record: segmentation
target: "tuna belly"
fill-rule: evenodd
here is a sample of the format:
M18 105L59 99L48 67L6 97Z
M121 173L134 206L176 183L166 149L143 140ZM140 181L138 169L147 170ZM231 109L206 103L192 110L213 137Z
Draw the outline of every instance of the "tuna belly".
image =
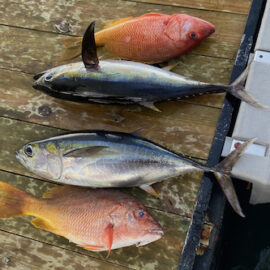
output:
M76 166L64 167L61 182L68 184L101 188L104 187L128 187L145 185L150 185L156 182L159 182L168 178L189 172L199 170L190 164L183 162L177 164L168 164L154 160L128 160L122 159L118 161L117 159L104 159L90 163L83 166Z

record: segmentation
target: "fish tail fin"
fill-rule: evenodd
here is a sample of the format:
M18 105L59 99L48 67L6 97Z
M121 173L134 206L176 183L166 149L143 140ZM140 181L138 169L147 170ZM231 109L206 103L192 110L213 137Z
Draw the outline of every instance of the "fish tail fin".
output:
M268 109L269 107L264 105L259 102L251 95L245 90L245 82L247 78L248 73L250 68L250 64L249 64L242 74L227 88L227 92L228 92L232 95L249 104L254 107L262 109Z
M245 217L243 213L239 202L230 176L231 171L233 166L248 147L251 144L257 139L254 138L249 140L242 144L233 151L222 161L213 168L213 172L217 179L224 193L235 212L239 214L240 216Z
M0 218L6 218L14 216L27 215L32 212L31 209L34 201L38 199L33 196L25 192L20 190L13 186L7 183L0 181Z
M82 45L82 37L70 37L68 38L62 39L63 49L62 55L60 60L64 62L72 60L80 56L81 55ZM105 44L101 41L103 40L101 31L96 33L95 34L95 42L97 47L102 46Z
M82 37L70 37L62 40L63 48L63 50L61 58L62 61L67 61L72 60L81 55L81 51Z

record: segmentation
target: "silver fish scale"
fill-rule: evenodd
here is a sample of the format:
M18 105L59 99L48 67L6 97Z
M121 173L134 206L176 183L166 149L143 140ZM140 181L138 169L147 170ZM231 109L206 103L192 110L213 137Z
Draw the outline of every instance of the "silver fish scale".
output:
M145 184L150 184L190 171L199 170L175 154L145 140L138 139L135 137L124 137L114 134L105 134L105 140L100 139L99 135L90 137L96 137L96 139L87 141L87 147L92 146L103 146L113 153L96 157L85 157L83 158L63 157L63 172L59 182L78 184L85 186L106 187L139 186Z

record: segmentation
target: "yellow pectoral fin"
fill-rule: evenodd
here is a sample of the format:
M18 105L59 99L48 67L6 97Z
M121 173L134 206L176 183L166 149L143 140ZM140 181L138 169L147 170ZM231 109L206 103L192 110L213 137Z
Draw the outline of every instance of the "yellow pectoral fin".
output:
M45 230L56 234L61 235L59 230L57 229L51 224L47 221L41 218L36 218L30 222L37 228Z
M102 25L103 29L107 29L114 26L127 21L134 19L134 17L125 17L127 18L116 19L110 20L106 20L102 22Z

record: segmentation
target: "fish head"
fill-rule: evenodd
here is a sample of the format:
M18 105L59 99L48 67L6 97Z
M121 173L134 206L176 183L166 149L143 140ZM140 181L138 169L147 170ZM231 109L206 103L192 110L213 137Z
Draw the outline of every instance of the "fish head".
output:
M157 240L163 236L163 230L161 226L152 216L142 204L138 203L138 201L127 201L118 211L118 216L123 218L118 219L118 230L121 234L121 239L125 239L125 241L131 244L136 244L136 246L142 246Z
M199 18L191 16L184 14L175 14L170 17L166 29L166 33L168 37L180 45L184 46L188 50L200 43L203 40L215 32L215 28L213 24Z
M54 83L53 83L59 76L59 72L62 71L58 69L60 68L55 68L48 70L35 75L34 77L33 77L35 81L33 85L33 88L47 92L51 91L53 89Z
M62 161L61 157L58 152L57 146L51 142L46 143L32 142L34 143L29 143L25 145L14 153L16 157L22 165L26 167L27 169L35 174L44 178L52 180L56 180L60 178L62 173Z
M37 74L33 77L35 81L33 85L33 88L40 90L50 95L55 96L61 92L69 92L76 84L76 78L80 77L80 76L85 70L82 63L72 63L65 65L59 66L43 72Z

